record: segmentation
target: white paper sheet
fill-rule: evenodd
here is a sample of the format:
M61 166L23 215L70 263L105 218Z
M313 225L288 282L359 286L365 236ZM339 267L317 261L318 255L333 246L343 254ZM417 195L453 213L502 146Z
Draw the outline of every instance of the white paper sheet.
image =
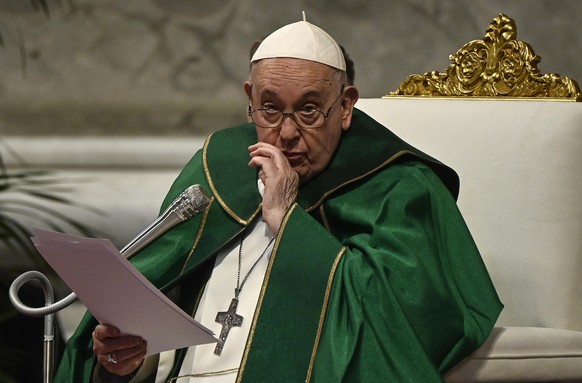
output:
M216 342L213 332L203 326L178 307L145 278L119 251L109 240L85 238L44 230L34 229L33 243L49 264L75 293L99 322L114 325L126 334L139 335L148 342L148 356L164 351L208 343Z

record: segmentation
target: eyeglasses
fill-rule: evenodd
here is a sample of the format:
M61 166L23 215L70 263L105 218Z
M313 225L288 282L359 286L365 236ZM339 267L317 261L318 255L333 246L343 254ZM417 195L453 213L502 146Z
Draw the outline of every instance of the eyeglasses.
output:
M290 115L300 128L311 129L316 129L324 126L329 115L332 109L343 94L344 85L342 85L340 93L329 108L325 113L317 108L309 106L299 110L295 110L291 112L285 112L273 106L263 107L253 109L249 106L248 114L256 126L262 128L277 128L282 124L285 117Z

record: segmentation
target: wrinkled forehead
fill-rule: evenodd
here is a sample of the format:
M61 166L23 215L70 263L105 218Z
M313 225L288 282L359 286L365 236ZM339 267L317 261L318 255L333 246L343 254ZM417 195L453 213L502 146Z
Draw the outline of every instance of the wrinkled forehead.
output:
M324 89L330 87L340 87L344 80L345 72L321 63L295 58L270 58L254 62L251 67L251 82L255 85L262 86L270 84L274 84L284 86L284 84L312 84Z

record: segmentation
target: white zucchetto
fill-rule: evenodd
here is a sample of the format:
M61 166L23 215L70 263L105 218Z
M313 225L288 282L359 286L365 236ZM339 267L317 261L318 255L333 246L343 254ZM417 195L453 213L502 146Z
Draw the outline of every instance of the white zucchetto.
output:
M303 21L292 23L284 26L272 33L263 40L252 57L250 62L255 62L262 59L275 58L298 58L321 63L341 70L346 72L346 66L344 57L341 49L337 42L327 33L320 28L306 21L305 14L303 11Z

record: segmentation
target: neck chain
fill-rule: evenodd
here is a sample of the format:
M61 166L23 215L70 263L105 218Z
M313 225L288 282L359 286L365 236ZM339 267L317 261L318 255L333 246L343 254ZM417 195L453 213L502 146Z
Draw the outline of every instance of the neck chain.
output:
M241 272L242 256L244 236L241 235L238 257L238 263L237 282L233 298L227 311L218 312L215 321L223 326L216 346L214 352L215 355L220 355L229 332L232 327L240 327L244 318L240 315L236 314L237 304L238 306L239 296L248 278L255 267L265 254L273 242L274 238L271 238L268 244L261 254L253 264L242 280L240 282Z

